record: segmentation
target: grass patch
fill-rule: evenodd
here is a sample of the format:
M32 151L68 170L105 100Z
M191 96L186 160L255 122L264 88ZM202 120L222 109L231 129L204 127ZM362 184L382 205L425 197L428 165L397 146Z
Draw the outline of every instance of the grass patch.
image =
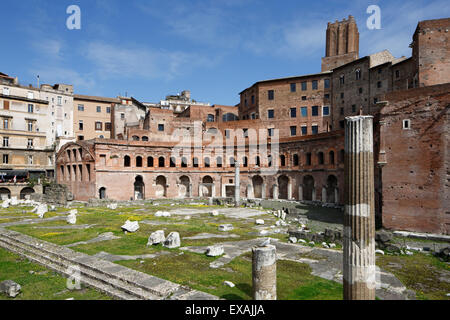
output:
M64 300L70 298L77 300L109 300L109 297L95 290L84 287L80 290L71 291L66 288L66 279L56 273L9 252L0 248L0 282L6 280L11 280L21 285L22 291L15 299L9 298L5 295L0 294L0 300ZM30 271L34 272L32 275Z

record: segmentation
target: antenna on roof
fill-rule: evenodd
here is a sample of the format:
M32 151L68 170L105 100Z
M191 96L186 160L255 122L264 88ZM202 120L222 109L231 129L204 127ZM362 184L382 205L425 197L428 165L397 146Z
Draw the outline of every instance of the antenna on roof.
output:
M40 77L41 76L37 75L37 87L39 90L40 86Z

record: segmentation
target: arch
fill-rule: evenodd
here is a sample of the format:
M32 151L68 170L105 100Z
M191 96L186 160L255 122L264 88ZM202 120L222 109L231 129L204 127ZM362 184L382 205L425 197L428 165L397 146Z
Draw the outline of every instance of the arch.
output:
M326 202L329 203L337 203L339 199L336 199L338 184L338 181L336 177L337 176L331 175L327 177L326 193L327 197L326 198Z
M262 199L263 197L263 193L264 181L262 177L260 176L254 176L252 179L253 188L254 196L255 198Z
M165 176L158 176L156 179L156 187L155 194L156 192L156 197L161 198L166 197L167 195L167 180Z
M223 165L222 156L221 158L220 156L216 158L216 163L217 167L221 168Z
M141 140L145 142L148 142L149 140L150 139L146 136L142 136L142 139Z
M126 155L124 158L124 167L130 167L131 165L131 160L130 156Z
M20 193L20 199L24 200L27 199L27 195L28 197L35 193L35 190L33 188L29 187L26 187L22 189Z
M106 189L105 187L101 187L99 190L99 199L106 199Z
M158 162L158 166L161 167L165 167L165 158L163 157L159 157Z
M278 178L279 194L279 199L285 199L287 200L289 196L288 195L288 191L289 179L287 176L283 175Z
M335 164L335 154L333 150L329 152L329 163L333 165Z
M308 175L304 177L303 182L303 199L306 200L312 201L313 200L315 184L314 178L310 175Z
M293 166L299 166L299 156L298 154L294 154L293 157Z
M191 185L190 178L187 176L181 176L179 180L179 197L183 198L190 197L191 195Z
M256 166L260 167L261 165L261 161L259 156L258 155L255 159L255 162Z
M10 199L11 197L11 191L7 188L0 188L0 196L2 200L6 199Z
M193 166L194 168L198 168L199 166L199 159L196 157L194 157L193 160Z
M280 155L280 164L282 167L286 166L286 159L285 155Z
M139 136L138 136L134 135L136 136L132 136L132 140L135 141L140 141L140 140Z
M229 163L230 167L235 167L235 158L234 157L230 157L229 159Z
M139 157L136 157L136 167L142 167L143 165L143 161L141 156L137 156Z
M176 158L174 157L170 157L170 167L174 168L175 166L176 168Z
M154 158L150 156L147 158L147 167L153 167L154 165Z
M186 168L188 167L188 161L186 157L182 157L181 162L181 167Z
M205 157L204 160L204 166L207 168L211 167L210 166L210 159L209 157Z
M210 176L205 176L202 178L201 193L204 197L211 197L213 194L213 187L214 181L212 177Z
M224 114L222 118L223 122L235 121L239 119L235 114L231 113L228 113Z
M208 114L207 117L207 122L214 122L215 120L215 116L212 114Z
M319 152L318 155L318 163L319 165L323 165L324 163L324 154L323 152Z
M134 195L135 195L134 199L137 200L144 200L145 198L145 185L143 181L143 177L142 176L138 176L135 178L134 187Z

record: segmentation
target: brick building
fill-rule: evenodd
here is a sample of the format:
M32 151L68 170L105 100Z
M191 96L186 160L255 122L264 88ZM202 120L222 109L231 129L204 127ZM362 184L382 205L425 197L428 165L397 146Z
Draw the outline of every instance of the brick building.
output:
M214 106L189 106L179 111L149 106L144 119L134 126L127 127L123 140L98 139L67 144L57 154L58 181L69 186L76 199L105 198L120 200L158 198L213 197L232 197L234 193L234 167L239 159L241 175L240 193L243 197L282 199L342 204L344 197L344 134L341 123L346 117L360 113L374 115L376 212L386 228L443 233L449 233L449 138L449 57L448 34L450 19L420 21L413 37L411 58L395 58L386 50L359 59L359 35L355 20L351 17L328 25L326 51L321 72L316 74L260 81L241 92L238 107Z

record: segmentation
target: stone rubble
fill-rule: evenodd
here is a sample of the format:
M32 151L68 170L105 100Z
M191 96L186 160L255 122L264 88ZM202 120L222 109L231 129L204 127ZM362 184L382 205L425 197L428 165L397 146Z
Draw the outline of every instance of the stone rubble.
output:
M15 298L19 294L21 290L21 286L13 281L11 280L6 280L0 283L0 293L6 294L7 296L11 298Z
M220 230L218 231L222 231L224 232L233 230L235 228L230 224L222 224L224 225L220 225L218 229Z
M157 231L152 233L148 239L147 247L148 246L150 246L159 244L164 243L165 239L166 240L164 232L164 230L159 230Z
M139 223L136 221L130 222L132 221L127 220L123 226L121 227L123 231L128 232L134 233L135 232L139 229Z
M210 257L216 257L220 256L224 254L224 247L221 245L215 245L207 248L205 254Z
M164 247L169 248L177 248L181 246L180 236L178 232L171 232L166 239L163 244Z

